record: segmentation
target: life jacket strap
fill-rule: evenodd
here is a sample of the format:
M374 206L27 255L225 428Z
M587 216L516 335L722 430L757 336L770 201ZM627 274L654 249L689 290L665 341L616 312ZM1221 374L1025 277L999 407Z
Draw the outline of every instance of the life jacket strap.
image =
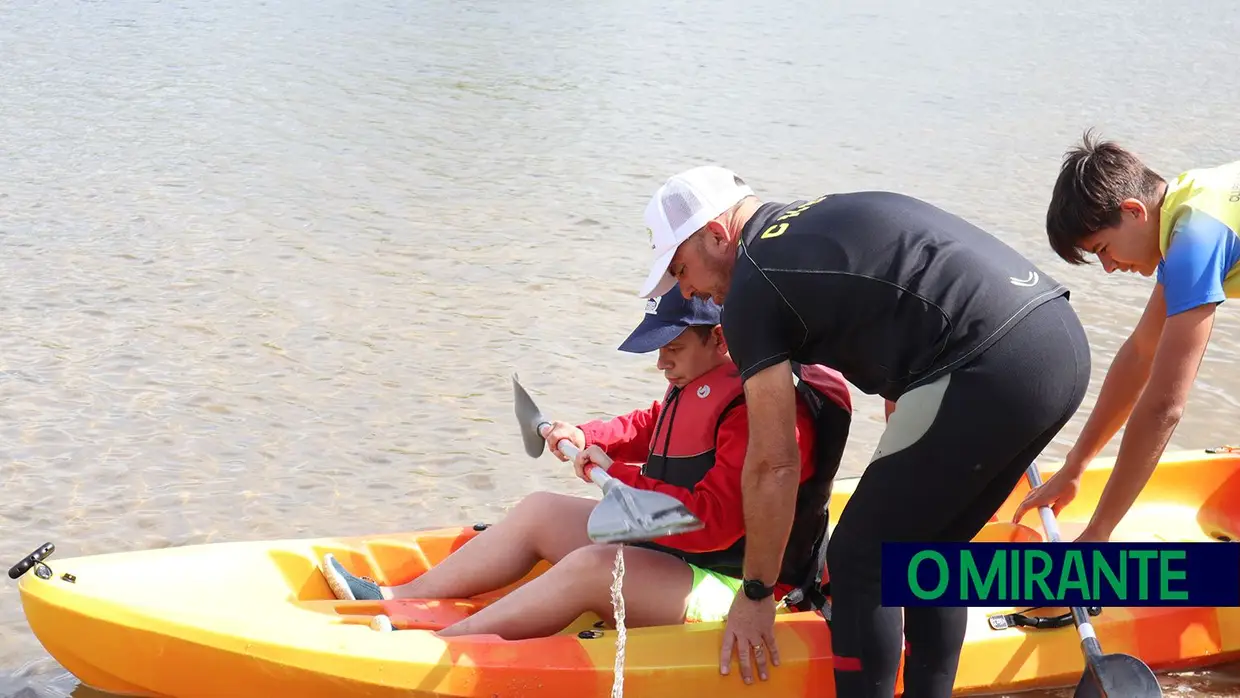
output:
M822 579L825 568L829 539L829 518L824 516L822 529L815 541L814 550L815 563L811 567L804 581L785 595L782 601L785 606L801 611L817 611L829 609L830 582L823 583Z

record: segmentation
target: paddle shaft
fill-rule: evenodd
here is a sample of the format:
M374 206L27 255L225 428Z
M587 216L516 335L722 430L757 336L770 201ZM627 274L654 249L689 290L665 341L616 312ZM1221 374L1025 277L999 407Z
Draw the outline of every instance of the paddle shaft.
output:
M586 476L595 484L605 490L608 483L614 479L606 473L604 469L592 463L587 463L585 467ZM558 440L557 446L570 460L574 460L579 453L579 449L567 438ZM539 424L538 432L545 437L546 433L552 426L548 423Z
M1088 659L1095 659L1102 656L1101 648L1084 607L1070 607L1071 613L1081 639L1082 646ZM1048 506L1039 506L1039 513L1045 530L1051 542L1062 542L1053 510ZM1033 490L1043 485L1036 463L1031 463L1027 468L1026 474Z

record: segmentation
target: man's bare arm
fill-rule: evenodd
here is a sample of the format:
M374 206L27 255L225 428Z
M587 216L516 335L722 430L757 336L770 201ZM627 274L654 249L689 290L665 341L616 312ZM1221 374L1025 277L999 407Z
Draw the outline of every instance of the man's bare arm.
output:
M785 361L762 370L746 380L744 387L749 425L749 436L742 476L746 547L743 571L745 578L761 580L765 585L773 585L778 579L784 552L792 526L800 474L800 456L795 437L796 400L790 362Z

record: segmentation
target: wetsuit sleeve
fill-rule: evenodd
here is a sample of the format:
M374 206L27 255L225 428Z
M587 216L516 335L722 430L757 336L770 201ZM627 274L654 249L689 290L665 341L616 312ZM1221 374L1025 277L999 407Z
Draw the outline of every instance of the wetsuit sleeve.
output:
M731 410L721 422L716 440L715 463L691 490L641 475L639 468L627 465L613 464L607 472L617 479L636 488L665 493L681 501L691 513L704 523L704 527L696 531L655 539L654 543L689 552L709 552L726 549L742 536L744 529L741 477L748 435L748 423L745 408L741 405Z
M723 330L731 358L739 370L742 381L764 369L789 359L790 353L800 345L804 335L804 326L784 298L761 271L752 269L748 278L728 295L724 307L722 321Z
M1172 242L1163 261L1158 265L1157 280L1163 285L1168 317L1202 305L1223 302L1225 298L1223 283L1228 272L1240 258L1240 245L1235 232L1218 220L1199 211L1189 211L1176 222Z
M585 446L598 445L617 463L644 463L649 455L649 446L662 404L656 400L650 408L638 410L606 420L594 420L577 426L585 433Z

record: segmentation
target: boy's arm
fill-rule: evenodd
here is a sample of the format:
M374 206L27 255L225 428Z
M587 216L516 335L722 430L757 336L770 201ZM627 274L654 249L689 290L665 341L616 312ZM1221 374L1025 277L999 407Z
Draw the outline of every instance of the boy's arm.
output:
M615 461L623 463L644 463L649 455L649 446L662 404L656 400L649 408L636 410L626 415L620 415L608 420L595 420L579 425L584 435L586 447L597 445Z
M1122 441L1112 474L1104 489L1083 540L1107 540L1147 483L1182 415L1210 336L1215 312L1215 304L1202 305L1169 318L1158 348L1149 382L1136 405Z
M1154 358L1149 380L1133 409L1114 467L1091 520L1081 540L1107 540L1147 483L1181 417L1210 337L1216 306L1225 299L1223 282L1229 269L1240 259L1240 241L1231 230L1213 218L1191 211L1177 222L1174 239L1160 268L1158 288L1162 289L1167 316Z
M1073 447L1065 459L1064 469L1080 474L1088 464L1114 436L1128 419L1149 378L1150 371L1166 319L1166 309L1163 284L1155 285L1142 316L1132 333L1119 349L1104 379L1097 401Z

